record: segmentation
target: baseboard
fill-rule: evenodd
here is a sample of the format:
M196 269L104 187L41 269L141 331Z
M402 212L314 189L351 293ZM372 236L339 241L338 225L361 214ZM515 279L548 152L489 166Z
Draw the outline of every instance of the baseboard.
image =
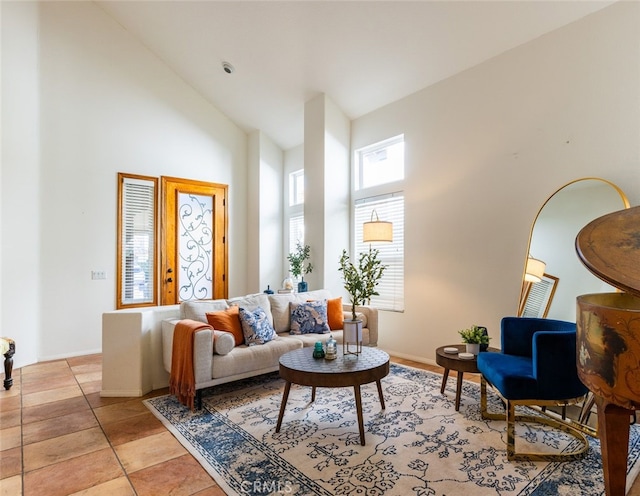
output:
M385 349L385 351L391 356L426 364L434 366L438 366L435 360L424 358L426 357L417 356Z
M37 363L64 359L77 357L86 356L97 354L101 354L102 352L101 348L97 348L99 349L94 349L81 351L70 353L51 355L42 356L38 357Z
M145 393L141 389L136 390L100 390L100 397L139 397L144 396Z
M154 382L152 385L152 389L153 391L167 388L169 387L169 380L158 383Z

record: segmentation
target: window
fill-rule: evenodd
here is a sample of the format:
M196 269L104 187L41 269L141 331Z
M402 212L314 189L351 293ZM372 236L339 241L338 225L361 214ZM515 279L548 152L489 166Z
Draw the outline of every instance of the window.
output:
M289 253L295 251L298 241L304 245L304 215L297 215L289 218Z
M540 281L534 283L528 282L524 283L526 288L522 299L520 303L521 307L518 316L525 317L547 318L549 311L559 279L559 278L545 273Z
M360 149L355 152L355 189L353 197L354 240L354 251L357 257L361 253L370 249L378 249L381 262L387 267L377 289L380 295L372 297L371 304L382 310L404 311L404 194L401 189L404 178L404 137L401 135ZM371 220L374 211L380 220L393 222L393 243L362 243L363 224Z
M386 267L385 271L377 289L380 294L371 298L371 304L379 309L400 311L404 310L404 196L402 192L390 194L356 201L354 218L356 228L355 237L357 254L367 251L371 248L379 250L379 258ZM362 243L363 223L370 221L374 210L380 220L392 222L393 226L393 240L390 244L386 242L374 243Z
M288 239L285 240L284 246L288 247L288 254L296 249L296 244L299 240L304 245L304 169L300 169L293 172L289 173L289 204L285 206L285 223L288 218Z
M404 140L402 135L361 149L357 151L356 186L357 190L365 189L371 187L403 180L404 178Z
M301 169L296 171L289 174L289 206L292 206L304 204L304 171L305 170Z
M173 304L192 299L226 298L228 290L227 275L228 271L227 218L226 201L228 185L193 180L164 177L158 178L118 173L118 211L116 309ZM158 225L162 233L162 245L159 249ZM162 214L159 213L158 202L161 196ZM160 179L162 183L162 195L158 195Z
M156 252L156 201L157 179L141 176L119 174L118 256L117 261L118 283L118 295L117 308L125 308L129 306L136 306L155 305L157 301L155 280Z

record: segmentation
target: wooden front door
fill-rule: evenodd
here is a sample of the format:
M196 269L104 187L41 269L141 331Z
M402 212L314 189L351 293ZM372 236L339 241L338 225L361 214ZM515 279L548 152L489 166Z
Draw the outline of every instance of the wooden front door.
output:
M219 184L167 177L161 177L162 193L161 266L161 305L169 305L195 299L213 299L226 298L228 294L227 270L228 266L226 201L228 186Z

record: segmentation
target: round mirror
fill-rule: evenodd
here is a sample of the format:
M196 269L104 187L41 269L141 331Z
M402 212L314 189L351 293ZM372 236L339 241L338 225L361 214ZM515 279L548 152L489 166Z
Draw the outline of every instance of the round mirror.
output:
M609 292L617 290L591 274L578 259L575 248L575 240L579 231L591 221L603 215L630 207L629 202L624 192L614 184L601 178L583 178L571 182L554 192L542 206L533 222L526 261L518 315L526 317L542 317L575 322L576 310L576 297L581 294Z

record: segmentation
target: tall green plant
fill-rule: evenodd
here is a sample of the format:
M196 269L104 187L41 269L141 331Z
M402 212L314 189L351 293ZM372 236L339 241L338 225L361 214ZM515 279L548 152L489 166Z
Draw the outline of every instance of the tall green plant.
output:
M312 273L313 267L310 262L305 265L306 260L310 259L310 245L305 245L303 246L301 242L297 241L295 252L288 253L287 259L290 264L290 270L293 276L297 278L302 276L302 280L304 281L303 274Z
M344 286L350 296L350 300L352 307L352 320L356 320L356 306L364 304L369 304L371 297L379 295L376 288L386 268L378 258L379 250L375 249L360 253L357 266L352 262L348 253L344 248L339 261L339 269L342 273Z

